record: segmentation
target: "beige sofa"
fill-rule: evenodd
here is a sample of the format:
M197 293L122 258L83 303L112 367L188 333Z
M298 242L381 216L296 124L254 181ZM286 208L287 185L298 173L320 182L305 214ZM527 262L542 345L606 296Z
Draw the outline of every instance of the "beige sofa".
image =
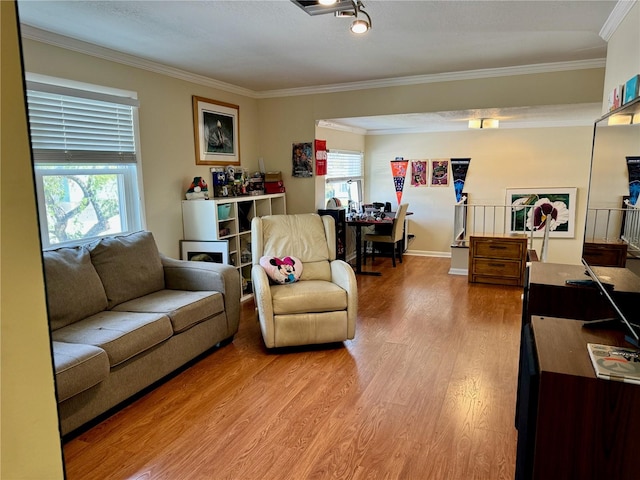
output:
M130 235L108 237L86 246L61 248L43 252L49 318L53 350L57 396L62 435L66 434L92 420L211 348L231 341L238 328L240 303L238 270L228 265L174 260L160 255L151 232L138 232Z

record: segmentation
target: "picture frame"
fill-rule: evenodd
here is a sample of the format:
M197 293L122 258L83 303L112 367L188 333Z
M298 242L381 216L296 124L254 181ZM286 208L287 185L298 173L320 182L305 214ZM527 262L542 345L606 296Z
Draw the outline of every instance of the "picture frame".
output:
M512 188L506 189L506 205L512 208L505 215L508 233L524 233L538 237L543 237L546 225L539 229L531 230L531 224L535 225L536 218L535 207L548 202L555 210L556 219L551 223L552 228L549 232L549 237L566 238L575 238L576 203L577 197L577 188L573 187L562 188Z
M449 187L449 159L432 159L431 162L431 169L430 185L433 187Z
M228 103L197 96L192 96L196 165L240 165L239 138L239 106Z
M195 261L201 261L215 263L230 264L229 251L229 243L227 240L215 241L192 241L180 240L180 257L182 260Z

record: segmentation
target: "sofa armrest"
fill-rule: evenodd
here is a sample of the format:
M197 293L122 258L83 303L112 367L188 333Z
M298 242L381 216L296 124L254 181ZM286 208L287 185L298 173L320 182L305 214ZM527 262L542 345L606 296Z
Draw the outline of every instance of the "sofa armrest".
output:
M223 294L227 318L230 326L238 327L240 314L240 281L238 269L230 265L207 262L199 262L178 260L161 255L165 278L165 288L175 290L198 291L217 291Z

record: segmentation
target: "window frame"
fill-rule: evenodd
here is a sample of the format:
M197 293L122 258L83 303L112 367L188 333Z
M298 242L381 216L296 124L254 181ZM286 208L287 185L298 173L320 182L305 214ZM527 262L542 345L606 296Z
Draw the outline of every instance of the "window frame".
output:
M133 152L124 152L95 150L84 152L72 149L70 156L66 150L58 149L34 149L31 134L31 122L29 126L30 142L36 191L38 219L43 250L86 244L108 235L122 235L146 229L146 221L143 197L142 163L140 151L139 118L137 93L95 85L81 83L63 79L27 73L27 91L37 91L111 103L125 105L131 107ZM63 176L72 174L87 175L116 174L118 185L118 207L121 218L121 231L59 242L51 243L44 186L44 177L51 175ZM71 172L67 167L71 165L79 169ZM30 104L27 99L27 112Z
M328 200L327 195L327 187L331 184L340 185L345 183L349 184L355 182L358 195L358 200L353 200L356 204L364 202L364 189L365 185L364 176L365 172L364 157L364 152L359 151L328 149L327 152L327 174L325 178L325 201ZM331 155L337 155L358 157L360 175L351 175L331 176Z

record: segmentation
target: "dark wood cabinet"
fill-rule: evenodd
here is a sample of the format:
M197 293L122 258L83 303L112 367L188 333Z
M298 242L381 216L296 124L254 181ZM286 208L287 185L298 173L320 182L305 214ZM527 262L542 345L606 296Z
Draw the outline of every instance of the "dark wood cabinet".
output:
M595 376L587 350L586 343L599 343L613 345L625 345L623 332L583 328L582 322L548 317L533 316L530 324L525 325L521 355L516 416L518 439L516 470L516 479L597 479L608 478L631 479L639 478L637 459L640 448L640 385L599 379Z
M584 267L580 265L557 264L551 263L533 262L528 266L527 279L525 287L525 300L523 304L523 321L527 323L532 315L539 315L582 320L596 320L615 316L615 312L603 296L599 294L595 287L568 285L566 280L588 280ZM594 267L594 271L605 281L615 286L611 294L620 307L627 311L640 308L640 278L629 270L615 267Z
M621 267L625 267L627 254L627 244L621 241L614 242L585 242L583 248L583 258L588 262L590 266L600 266Z
M336 258L342 260L346 260L346 209L318 209L318 215L328 215L333 217L336 223Z

